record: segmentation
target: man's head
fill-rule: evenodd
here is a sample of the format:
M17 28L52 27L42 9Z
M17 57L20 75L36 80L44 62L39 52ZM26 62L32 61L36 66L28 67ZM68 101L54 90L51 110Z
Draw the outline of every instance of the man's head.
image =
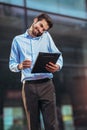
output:
M41 21L42 19L46 19L45 20L47 23L49 27L49 30L53 25L51 17L44 13L41 14L36 17L38 20L39 21Z
M51 18L46 14L43 13L39 15L35 18L34 19L33 23L30 29L32 34L34 37L40 36L44 33L42 32L49 30L53 25Z

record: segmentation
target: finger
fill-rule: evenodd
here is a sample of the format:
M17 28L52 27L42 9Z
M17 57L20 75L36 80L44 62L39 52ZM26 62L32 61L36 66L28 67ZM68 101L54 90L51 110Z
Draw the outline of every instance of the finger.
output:
M24 61L23 64L23 68L30 68L32 63L31 61Z
M51 65L47 64L46 67L48 67L50 69L55 69L57 67L53 64Z

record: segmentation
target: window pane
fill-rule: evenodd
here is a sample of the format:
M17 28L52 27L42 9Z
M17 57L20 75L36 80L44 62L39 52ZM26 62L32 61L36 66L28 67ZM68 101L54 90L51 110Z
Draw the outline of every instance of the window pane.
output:
M4 2L10 4L22 6L24 5L24 1L23 3L24 0L0 0L0 2Z
M86 11L86 4L85 0L79 0L79 2L74 0L75 1L71 0L56 0L52 1L48 0L45 1L41 0L27 0L27 7L40 10L44 11L48 11L49 12L61 14L65 15L72 16L80 18L87 18Z
M0 59L4 59L2 58L6 59L8 58L10 50L10 47L13 37L18 34L22 32L23 31L25 26L24 25L24 10L19 8L17 8L6 6L0 5L0 11L1 9L0 16L0 31L1 29L0 34L0 40L2 44L0 44L0 48L5 48L4 49L4 52L3 49L1 49L1 54L3 55L0 55Z
M15 130L13 129L19 130L23 130L23 112L22 107L5 107L4 110L4 119L3 117L4 123L4 130Z

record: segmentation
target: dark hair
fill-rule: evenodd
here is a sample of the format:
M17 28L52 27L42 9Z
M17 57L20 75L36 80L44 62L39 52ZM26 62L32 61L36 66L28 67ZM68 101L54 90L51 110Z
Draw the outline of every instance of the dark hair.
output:
M38 20L39 21L43 19L45 19L48 24L50 30L51 27L52 29L53 23L51 17L44 13L41 14L36 17Z

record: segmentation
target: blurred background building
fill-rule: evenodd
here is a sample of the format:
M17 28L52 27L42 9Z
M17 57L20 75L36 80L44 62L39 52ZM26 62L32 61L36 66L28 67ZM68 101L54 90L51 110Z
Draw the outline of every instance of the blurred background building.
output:
M14 73L10 72L8 65L11 44L13 39L15 35L18 35L25 32L27 28L31 25L33 18L41 12L45 12L49 14L52 18L54 23L54 27L50 30L50 34L51 34L55 42L56 46L62 51L64 60L64 64L63 69L59 72L54 74L54 79L53 79L55 86L56 90L58 118L60 127L61 130L87 130L87 0L0 0L0 130L27 130L27 125L26 118L22 101L21 96L21 92L20 73ZM43 121L42 122L42 128L44 130ZM40 119L42 120L42 115Z

